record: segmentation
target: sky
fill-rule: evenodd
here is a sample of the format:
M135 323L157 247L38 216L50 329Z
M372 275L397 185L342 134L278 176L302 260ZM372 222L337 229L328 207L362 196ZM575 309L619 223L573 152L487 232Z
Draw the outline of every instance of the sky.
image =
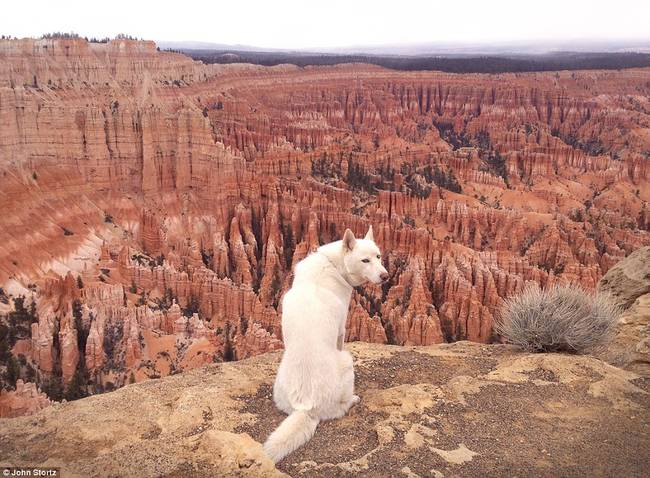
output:
M583 39L620 40L629 39L650 39L650 1L636 0L547 0L534 2L523 0L446 0L442 1L410 0L330 0L326 1L292 0L247 1L189 0L41 0L5 1L1 7L0 34L22 37L34 37L51 31L74 31L82 36L111 37L121 33L152 40L212 42L226 44L251 45L268 48L287 48L304 49L427 43L486 43Z

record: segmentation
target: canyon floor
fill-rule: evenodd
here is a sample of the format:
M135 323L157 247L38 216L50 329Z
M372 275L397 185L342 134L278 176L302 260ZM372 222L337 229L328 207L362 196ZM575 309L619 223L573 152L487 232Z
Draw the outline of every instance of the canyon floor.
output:
M358 343L347 344L355 359L357 389L362 401L343 419L320 424L313 440L275 467L264 454L260 444L284 416L274 408L271 397L272 380L281 354L274 352L233 363L213 364L178 375L127 386L117 391L50 407L33 416L0 420L0 462L4 465L38 465L61 466L65 476L307 476L311 477L358 476L452 477L519 476L647 476L650 446L650 379L612 366L591 357L554 354L523 354L508 346L459 342L423 347L405 347Z

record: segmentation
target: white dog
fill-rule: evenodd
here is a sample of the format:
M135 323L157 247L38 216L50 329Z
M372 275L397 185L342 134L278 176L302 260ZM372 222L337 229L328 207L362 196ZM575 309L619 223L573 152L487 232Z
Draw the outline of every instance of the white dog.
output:
M380 251L373 239L372 226L363 239L355 239L354 235L348 228L341 240L324 245L296 265L292 287L285 295L282 302L282 334L285 348L274 386L274 400L278 408L289 415L269 437L264 445L265 452L276 462L309 441L320 421L342 417L360 398L354 394L354 381L353 360L349 352L343 350L349 304L353 288L368 281L378 284L388 279L388 273L382 264Z

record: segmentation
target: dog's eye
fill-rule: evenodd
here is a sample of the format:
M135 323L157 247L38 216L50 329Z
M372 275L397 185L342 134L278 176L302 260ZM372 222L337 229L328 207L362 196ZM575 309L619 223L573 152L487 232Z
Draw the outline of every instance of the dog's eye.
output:
M381 259L381 256L379 255L375 256L378 258L376 259Z
M365 263L369 263L370 261L370 259L362 259L362 262Z

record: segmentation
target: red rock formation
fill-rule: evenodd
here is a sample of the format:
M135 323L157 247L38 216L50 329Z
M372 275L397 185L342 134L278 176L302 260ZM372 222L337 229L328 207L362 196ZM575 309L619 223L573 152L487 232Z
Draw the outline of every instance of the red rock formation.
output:
M388 284L356 291L351 308L347 339L419 345L463 339L490 342L494 317L502 300L532 281L539 283L575 282L591 289L612 265L642 245L650 244L650 159L650 69L490 75L454 75L435 72L400 72L359 65L311 68L203 65L179 54L157 52L152 43L123 40L93 45L80 40L1 40L0 45L0 173L2 184L0 231L0 286L14 295L30 286L38 304L38 319L20 350L44 377L60 375L67 386L77 370L87 372L89 392L214 361L245 357L280 347L280 298L291 283L291 267L324 242L338 239L347 226L360 235L372 224L392 278ZM73 301L82 304L82 322L73 317Z
M16 384L15 390L8 391L0 390L0 418L9 418L27 415L31 415L50 405L51 401L37 388L36 384L28 382L26 383L19 379Z
M385 330L378 315L370 317L365 307L358 303L358 295L351 309L348 319L346 341L363 341L377 343L387 343L388 341Z
M60 324L61 329L59 333L60 360L60 364L63 382L64 385L69 383L77 369L80 353L77 340L78 336L78 331L74 328L68 319Z

